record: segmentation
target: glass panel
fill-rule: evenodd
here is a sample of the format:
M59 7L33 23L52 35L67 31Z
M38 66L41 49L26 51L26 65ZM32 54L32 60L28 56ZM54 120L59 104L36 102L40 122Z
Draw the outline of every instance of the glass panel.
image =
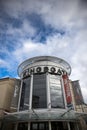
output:
M50 75L50 89L51 103L51 107L54 108L64 108L64 103L63 92L61 83L60 78L59 76L55 75Z
M68 122L63 122L63 128L64 130L68 130Z
M47 100L46 87L46 74L41 74L43 75L34 75L33 78L33 93L32 104L32 108L46 108L47 106Z
M45 127L44 123L40 123L39 126L39 130L44 130L45 128Z
M28 123L19 123L18 125L18 129L16 130L28 130Z
M75 123L71 122L70 123L70 129L73 130L77 130L78 128L77 127L77 123L73 122Z
M49 130L49 127L48 122L34 122L36 123L31 123L30 130Z
M29 103L30 89L30 77L27 78L23 80L22 88L21 97L20 106L20 110L28 110L29 108Z
M54 130L68 130L68 127L67 122L51 122L51 129Z
M17 124L9 123L4 122L2 125L0 130L15 130L15 125Z
M32 130L37 130L38 129L38 125L39 124L35 123L33 124L32 125Z

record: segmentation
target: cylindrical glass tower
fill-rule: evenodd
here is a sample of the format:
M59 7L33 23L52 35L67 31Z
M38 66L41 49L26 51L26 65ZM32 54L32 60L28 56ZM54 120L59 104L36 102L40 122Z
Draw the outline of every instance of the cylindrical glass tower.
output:
M21 84L19 100L18 107L18 119L23 121L26 123L19 123L18 128L17 130L42 130L75 130L75 125L72 124L73 119L75 119L74 114L69 112L67 108L71 108L72 106L72 100L69 85L69 81L68 76L69 76L71 72L71 68L69 64L65 61L62 59L56 57L46 56L41 56L39 57L35 57L27 60L20 64L18 68L18 73L21 79ZM71 124L70 122L71 120Z
M64 90L64 75L68 77L68 74L69 76L71 72L71 68L69 64L65 61L59 58L47 56L42 56L40 57L36 57L29 59L25 61L21 64L19 65L18 69L18 73L22 80L20 96L18 108L20 112L21 111L32 109L41 109L58 108L66 108L68 104L67 105L66 97L66 93Z

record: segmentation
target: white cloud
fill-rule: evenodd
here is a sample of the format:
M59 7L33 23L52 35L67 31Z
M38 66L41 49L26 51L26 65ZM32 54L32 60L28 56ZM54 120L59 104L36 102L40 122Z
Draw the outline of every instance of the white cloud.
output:
M73 29L71 28L77 25L78 26L84 21L86 16L87 16L87 11L84 7L83 5L81 8L82 3L80 3L80 0L65 0L67 1L61 0L62 1L58 0L43 0L45 1L41 0L21 0L23 1L17 0L3 0L4 9L6 12L7 13L13 17L13 16L17 18L23 17L26 13L29 14L33 13L33 12L37 14L40 14L42 18L46 24L50 24L52 26L56 28L68 28Z
M17 35L18 35L22 37L25 37L23 36L28 35L30 37L35 35L36 31L36 29L32 26L31 25L29 21L28 20L24 20L21 22L23 22L20 28L15 28L11 26L13 25L9 25L7 31L5 32L9 35L14 35L12 36Z
M0 67L7 66L7 64L5 60L1 59L0 60Z
M82 88L83 96L85 96L85 99L86 103L87 95L87 82L86 78L87 72L87 26L87 10L85 4L84 4L80 2L82 0L66 0L66 3L65 0L27 0L23 1L17 0L3 0L4 9L10 16L18 18L24 17L27 14L35 13L40 15L45 24L50 25L54 28L60 30L62 30L61 29L65 31L65 35L55 34L52 36L47 37L46 44L41 43L30 40L20 40L22 43L20 47L17 47L15 51L13 51L12 55L14 58L9 57L11 58L10 63L8 58L6 62L8 62L11 68L14 67L13 63L17 62L18 64L27 58L28 58L39 55L50 55L57 56L64 59L69 62L72 67L72 73L70 77L70 78L75 80L78 79L80 80L81 88ZM36 31L35 30L28 21L24 19L23 22L22 26L19 30L18 28L13 29L10 25L8 32L12 34L16 34L17 33L21 35L22 37L25 33L29 33L30 36L34 35ZM4 60L0 62L4 64Z
M43 43L38 43L40 42L36 43L36 42L31 40L27 40L23 41L22 46L15 51L14 53L15 57L20 58L17 60L27 58L32 56L41 55L53 55L57 56L59 55L60 57L63 53L62 52L63 49L67 51L66 49L69 45L67 44L69 44L69 40L70 40L69 36L65 35L67 36L64 36L64 37L59 34L54 34L56 35L50 36L48 37L46 42L45 44Z
M28 35L28 32L30 36L34 35L36 32L35 28L32 26L31 25L29 22L30 21L24 20L23 23L23 30L22 28L23 32L23 33L27 33Z

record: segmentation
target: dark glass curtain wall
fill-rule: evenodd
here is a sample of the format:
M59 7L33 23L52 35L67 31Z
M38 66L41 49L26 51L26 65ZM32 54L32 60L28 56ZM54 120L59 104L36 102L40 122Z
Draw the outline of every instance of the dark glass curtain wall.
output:
M47 79L46 81L48 75L46 73L44 74L34 74L32 78L31 77L27 77L27 78L23 80L22 89L21 95L20 106L20 110L28 110L29 108L29 100L32 100L31 108L47 108L47 93L51 94L50 95L50 100L51 108L63 108L65 107L63 93L62 86L60 78L61 78L60 76L56 75L49 74L48 82ZM30 93L30 88L31 86L32 92L33 93ZM46 88L49 87L49 92L47 92L48 89ZM31 83L32 81L32 86L29 85L31 84L30 81ZM32 97L32 99L29 98ZM47 85L48 83L48 87Z
M29 108L29 104L30 90L30 79L32 78L29 77L23 80L22 89L21 95L20 106L20 110L28 110Z
M60 78L58 75L50 75L50 82L49 80L50 84L50 91L51 103L51 107L54 108L64 108L64 103L63 92L61 83Z
M34 75L33 78L33 93L32 104L32 108L47 108L47 100L46 87L46 74L43 74L39 75Z

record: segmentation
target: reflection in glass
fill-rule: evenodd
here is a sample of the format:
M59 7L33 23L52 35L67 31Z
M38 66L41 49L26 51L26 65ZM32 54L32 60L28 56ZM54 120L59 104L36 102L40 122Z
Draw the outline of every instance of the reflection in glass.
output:
M44 123L40 123L39 125L39 129L42 130L46 129L43 127L45 127Z
M28 123L19 123L18 125L18 129L16 130L28 130Z
M69 128L65 129L63 126L63 122L51 122L51 130L69 130L67 129Z
M20 110L28 110L29 108L29 103L30 89L30 77L27 78L23 80L22 89L21 97L20 104Z
M37 130L38 129L38 125L39 124L36 123L32 124L32 128L33 130Z
M46 108L47 107L47 103L46 99L47 101L46 88L46 74L42 74L40 75L34 75L33 78L33 93L32 104L32 108Z
M64 104L63 93L62 87L60 79L60 77L56 75L50 75L50 89L51 103L51 107L54 108L64 108Z
M30 128L30 130L49 130L48 122L32 122Z

